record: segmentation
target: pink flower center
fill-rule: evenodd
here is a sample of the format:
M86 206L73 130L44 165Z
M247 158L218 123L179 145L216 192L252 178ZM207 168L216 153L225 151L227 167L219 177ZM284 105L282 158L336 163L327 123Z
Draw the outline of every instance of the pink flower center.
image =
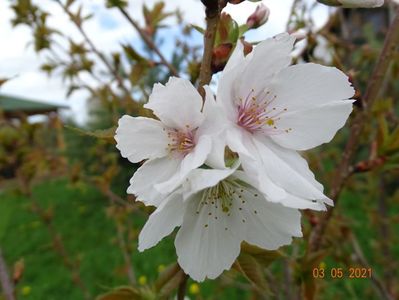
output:
M288 108L278 109L272 105L277 96L273 96L268 90L267 92L263 91L255 95L255 91L252 89L244 100L243 98L239 98L238 107L237 124L251 133L260 132L270 135L278 134L291 131L291 128L283 130L277 127L277 121L280 120L280 116L287 111Z
M195 131L197 130L189 130L187 125L187 130L185 131L181 131L177 129L169 129L167 134L170 141L170 143L168 143L168 148L167 148L170 153L173 153L181 155L184 157L185 156L192 151L195 146Z

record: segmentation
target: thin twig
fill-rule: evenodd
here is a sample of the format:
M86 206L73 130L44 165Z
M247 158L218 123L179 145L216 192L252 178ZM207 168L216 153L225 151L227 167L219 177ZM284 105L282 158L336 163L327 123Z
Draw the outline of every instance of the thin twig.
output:
M126 265L128 278L131 285L136 285L136 278L131 260L131 254L125 240L123 232L123 228L122 225L117 222L116 221L117 230L117 234L119 246L122 252L124 260Z
M168 62L159 49L155 44L148 34L146 34L136 21L135 21L123 7L119 6L118 8L119 10L122 14L128 21L137 31L149 49L150 49L156 53L160 59L163 65L165 65L173 76L179 76L179 75L176 69L173 65Z
M10 278L5 260L2 253L1 246L0 249L0 281L3 293L5 300L14 300L16 299L14 295L14 287L13 283Z
M362 251L358 241L353 233L351 233L350 236L350 240L352 244L353 249L357 259L363 267L367 268L371 268L371 267L364 254ZM371 277L371 281L374 287L380 294L383 300L392 300L394 299L385 288L384 285L378 277L376 276L374 272L372 272Z
M127 87L125 85L117 70L113 67L104 55L103 53L98 50L92 41L86 33L82 27L82 26L75 18L75 17L68 9L60 0L55 0L61 7L64 11L70 18L87 43L90 47L91 51L95 53L105 65L112 74L118 83L119 86L129 98L131 98L131 94Z
M371 109L379 94L381 85L388 70L398 44L399 44L399 8L397 8L395 17L388 31L381 54L375 67L366 90L362 103L362 111L359 111L355 117L352 124L349 137L339 165L335 175L330 194L330 198L334 200L336 208L339 195L350 173L350 168L352 159L359 145L360 137L364 127L369 121L369 116ZM334 211L334 206L321 219L319 223L314 229L311 234L309 242L309 250L313 252L320 249L323 235Z
M72 281L82 292L85 299L91 299L91 296L85 284L84 284L80 275L79 266L70 256L66 249L62 238L55 228L52 221L52 217L48 215L32 195L29 192L28 196L31 203L33 212L39 217L42 222L46 227L52 240L55 252L61 257L65 267L71 272L72 277Z
M186 291L187 287L187 283L189 276L186 274L185 273L179 285L178 290L177 296L177 300L184 300L185 298Z

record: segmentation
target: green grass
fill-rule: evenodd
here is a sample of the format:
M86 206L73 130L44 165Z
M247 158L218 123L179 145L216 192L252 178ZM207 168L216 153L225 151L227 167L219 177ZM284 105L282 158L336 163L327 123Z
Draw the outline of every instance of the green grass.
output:
M89 186L71 187L66 180L60 179L37 185L33 190L33 196L45 209L51 208L54 213L53 225L62 236L67 250L72 258L79 261L82 280L93 296L100 294L113 287L128 284L126 275L123 270L124 263L122 254L116 243L116 231L114 221L106 216L107 201L97 190ZM25 262L25 271L22 279L17 286L18 299L44 300L83 299L81 291L72 283L70 273L52 247L51 238L46 227L32 210L30 200L16 192L8 191L0 195L0 243L7 261L10 265L23 258ZM347 192L343 196L337 213L342 215L357 235L367 258L370 262L374 271L381 273L384 268L373 254L376 250L374 245L378 238L378 232L368 215L375 205L370 205L359 196L353 193ZM130 246L134 249L132 259L137 277L145 276L148 283L156 279L160 264L165 266L177 260L173 244L173 238L169 237L160 242L157 246L142 253L137 252L137 239ZM340 279L332 279L327 277L321 281L320 299L373 299L379 299L373 291L369 279L346 280ZM200 286L201 294L204 299L249 299L248 294L234 287L221 287L209 280ZM324 261L328 270L334 267L345 267L330 255ZM145 222L145 218L132 215L132 223L135 229L139 230ZM281 273L281 267L279 263L272 265L272 271ZM393 249L395 257L399 257L399 247L394 245ZM392 230L399 230L398 225ZM392 210L392 214L399 213ZM198 299L192 295L192 299Z
M82 280L93 296L101 294L116 286L128 284L127 277L123 269L124 263L122 254L116 243L116 231L114 221L106 217L107 200L95 189L89 186L85 186L78 188L70 186L66 180L54 180L36 186L33 190L33 195L43 208L50 208L54 211L53 225L62 237L66 248L72 258L79 261ZM41 300L58 300L83 299L82 292L71 282L71 274L64 265L52 246L51 238L46 227L37 215L32 211L29 199L15 192L8 191L0 195L0 243L7 261L11 265L20 259L24 259L25 269L22 279L17 286L18 299ZM165 266L177 260L173 244L173 239L169 237L160 242L157 246L142 253L135 250L132 256L135 271L138 278L144 276L150 282L157 278L159 266ZM235 289L220 290L220 299L243 299L244 294ZM201 293L206 297L216 294L215 285L209 280L201 288ZM134 217L133 222L135 228L140 229L146 220L142 217ZM137 240L131 245L132 249L137 249Z

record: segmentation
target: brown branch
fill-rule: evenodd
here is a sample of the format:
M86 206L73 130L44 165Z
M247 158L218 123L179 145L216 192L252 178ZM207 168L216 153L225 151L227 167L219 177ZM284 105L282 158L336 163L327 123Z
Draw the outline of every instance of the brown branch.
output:
M6 263L2 253L1 247L0 249L0 281L3 293L5 300L14 300L16 299L14 295L14 287L9 275Z
M116 221L117 231L118 243L123 255L123 256L126 266L128 278L131 285L136 285L136 278L131 260L130 255L131 254L127 245L124 237L122 224L121 224Z
M383 48L372 74L363 99L362 111L359 111L355 117L352 124L349 137L339 165L335 175L330 194L330 198L335 201L335 207L337 206L338 198L346 180L350 173L351 161L359 145L360 137L364 127L369 121L369 117L372 107L378 96L385 76L388 70L398 44L399 44L399 8L397 8L395 17L389 29L385 39ZM334 206L321 218L320 222L314 229L311 234L309 241L309 251L313 252L320 249L323 235L332 216L334 211Z
M358 261L364 268L371 268L371 267L364 254L360 246L358 241L353 233L350 234L350 239L352 246L353 250ZM381 297L381 299L388 300L392 300L394 299L389 293L382 282L375 274L374 269L372 269L371 278L370 278L374 288L380 293Z
M155 44L148 34L146 34L136 21L133 19L123 7L119 6L118 8L119 10L122 14L128 21L137 31L149 49L150 49L156 53L160 59L163 65L165 65L173 76L179 76L179 75L176 69L173 65L168 62L159 49Z
M212 72L211 67L213 52L217 30L220 18L221 11L226 4L226 1L222 0L218 0L218 5L214 5L210 0L206 10L206 30L204 33L204 49L202 61L200 69L199 80L199 85L198 90L204 99L205 93L203 86L210 83L212 77Z
M131 94L127 87L125 85L123 81L123 78L119 75L117 70L112 66L103 53L100 52L86 33L82 27L82 24L79 23L69 9L59 0L55 0L61 7L64 11L70 18L70 20L74 23L76 27L83 37L84 39L90 47L91 51L96 54L99 58L105 65L112 74L118 83L119 86L127 96L131 99Z
M187 287L187 283L189 276L186 274L184 274L182 279L178 287L177 300L184 300L185 298L186 291Z

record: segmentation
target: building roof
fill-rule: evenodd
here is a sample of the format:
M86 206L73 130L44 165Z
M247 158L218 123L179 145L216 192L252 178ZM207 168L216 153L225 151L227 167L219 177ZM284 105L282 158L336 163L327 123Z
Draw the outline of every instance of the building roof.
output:
M22 113L26 115L30 115L43 114L56 111L59 109L69 108L68 106L59 104L37 101L31 100L24 98L13 96L8 95L0 94L0 110L3 111L6 116L17 116Z

